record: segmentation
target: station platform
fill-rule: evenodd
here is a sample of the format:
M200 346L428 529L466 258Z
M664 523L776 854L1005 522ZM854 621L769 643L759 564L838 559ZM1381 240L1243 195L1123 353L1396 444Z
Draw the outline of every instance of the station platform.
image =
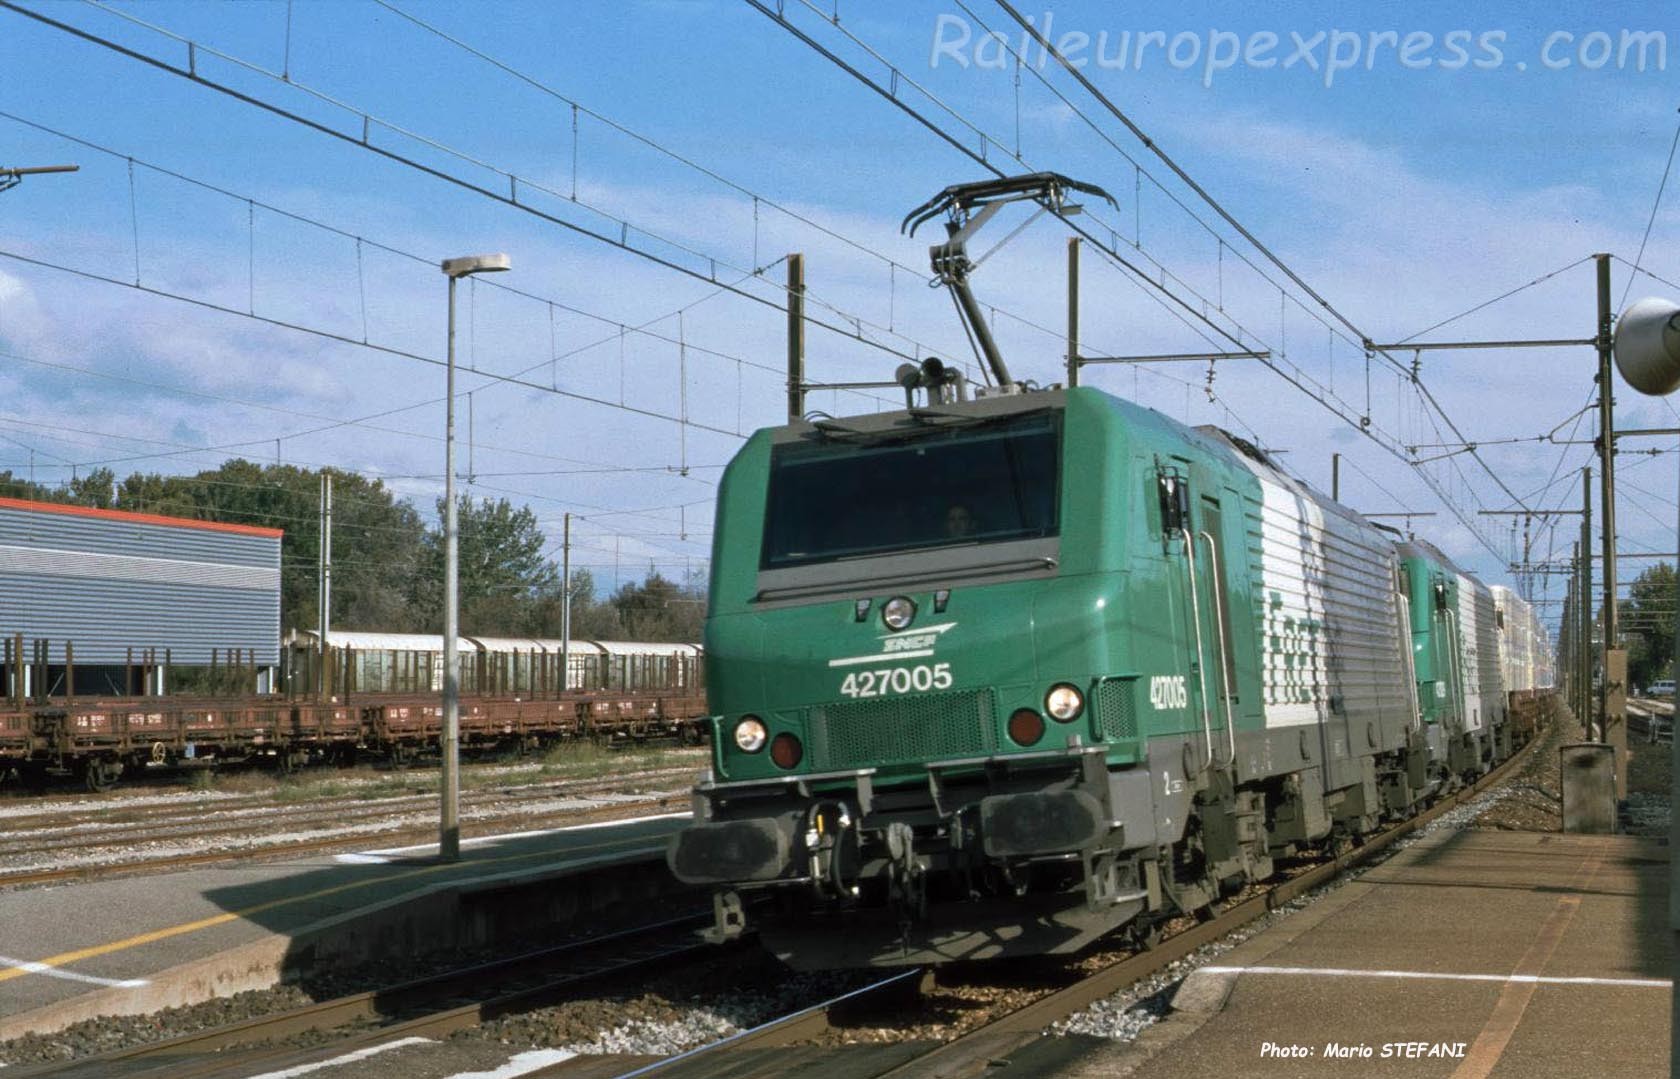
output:
M97 1015L139 1014L264 987L327 967L453 947L472 947L513 934L587 920L588 914L672 890L663 855L666 839L690 818L686 812L530 832L462 839L460 861L440 863L434 845L322 855L290 862L251 862L0 892L0 1039L53 1031Z
M1663 1076L1669 1074L1672 956L1667 916L1669 853L1666 845L1640 838L1469 830L1437 832L1269 928L1187 977L1174 998L1172 1013L1129 1046L1100 1052L1064 1074L1081 1076L1147 1074L1153 1079L1215 1075L1274 1076L1367 1075L1481 1077Z

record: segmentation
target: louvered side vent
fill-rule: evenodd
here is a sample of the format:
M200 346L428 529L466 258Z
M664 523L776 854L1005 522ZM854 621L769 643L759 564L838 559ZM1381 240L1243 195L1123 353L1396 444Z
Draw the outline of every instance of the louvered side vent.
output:
M1108 740L1123 740L1136 739L1138 735L1133 689L1136 679L1110 678L1099 683L1096 694L1097 719L1102 736Z
M905 761L939 760L988 754L996 748L995 700L991 690L982 690L843 703L811 709L813 767L818 770L870 767Z

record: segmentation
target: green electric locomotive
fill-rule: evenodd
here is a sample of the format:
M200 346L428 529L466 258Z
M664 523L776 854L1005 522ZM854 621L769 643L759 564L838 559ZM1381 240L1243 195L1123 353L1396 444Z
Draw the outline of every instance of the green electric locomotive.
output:
M968 320L999 385L975 400L932 367L904 378L927 389L927 404L869 416L801 420L754 434L728 467L719 490L705 644L714 759L694 793L694 822L673 839L667 860L678 879L713 890L719 940L755 925L767 946L793 965L815 967L930 963L1073 951L1116 929L1146 937L1164 916L1197 911L1246 882L1270 876L1276 858L1355 841L1448 782L1436 713L1420 713L1414 656L1423 591L1422 562L1403 559L1392 534L1287 477L1256 447L1213 428L1194 429L1089 387L1033 391L1013 383L978 317ZM965 213L1006 191L998 183L944 192L961 213L933 260L966 311ZM1057 207L1065 180L1033 176L1013 183Z
M1439 779L1473 779L1512 751L1507 696L1500 668L1498 634L1502 626L1495 611L1493 591L1461 571L1433 545L1414 539L1400 545L1402 587L1409 601L1419 705L1431 743L1431 759L1439 763Z
M1434 782L1409 667L1411 632L1400 596L1398 553L1386 533L1274 471L1259 452L1215 430L1191 431L1158 413L1079 387L759 431L737 455L720 488L706 644L708 687L717 720L712 772L696 791L696 824L677 837L669 860L680 879L717 888L720 935L742 928L745 897L767 888L785 900L763 916L763 939L791 962L818 965L921 962L1073 950L1120 926L1206 905L1222 891L1267 875L1277 854L1370 831L1383 813L1403 814Z

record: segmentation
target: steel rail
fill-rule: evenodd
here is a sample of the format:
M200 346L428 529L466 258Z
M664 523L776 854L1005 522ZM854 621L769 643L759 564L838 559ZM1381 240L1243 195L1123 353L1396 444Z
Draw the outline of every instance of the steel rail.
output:
M436 838L435 822L421 827L383 833L360 832L355 834L237 849L189 852L156 859L116 863L93 864L9 873L0 872L0 889L84 878L91 879L141 872L157 872L232 861L251 861L330 850L364 844L375 838L384 843L400 845L409 840L428 841ZM525 825L563 820L569 823L591 823L616 819L612 814L618 811L645 809L659 802L620 804L597 811L569 810L551 814L512 817Z
M1157 947L1118 961L1070 986L1054 992L882 1074L881 1079L938 1073L978 1051L997 1058L1040 1036L1053 1023L1164 969L1211 943L1370 860L1390 846L1448 812L1510 779L1545 740L1543 731L1509 759L1474 783L1446 796L1421 813L1369 838L1365 843L1227 909L1213 919L1164 939Z
M106 822L98 819L49 820L0 832L0 858L102 848L158 840L187 840L261 833L279 825L294 830L310 824L365 824L387 819L396 824L409 815L435 813L436 793L371 800L333 797L304 803L273 801L234 807L198 804L148 807L138 818ZM468 808L486 807L494 811L482 820L490 826L515 819L544 820L557 816L609 810L653 808L670 799L650 796L593 808L531 813L519 808L524 804L559 798L577 799L622 790L623 781L595 781L585 784L474 791L462 803ZM682 777L680 789L670 793L686 803L693 768L667 770ZM191 815L207 812L227 813L225 820L210 823ZM387 833L363 831L362 838L375 838ZM49 830L55 834L49 839L39 838L35 833ZM637 775L657 779L661 773L651 772Z
M332 1054L404 1037L438 1037L492 1018L541 1006L590 981L683 958L716 953L715 946L701 943L693 930L711 921L710 911L568 943L230 1024L166 1040L39 1067L17 1068L17 1079L64 1074L143 1074L144 1062L156 1062L173 1079L192 1079L219 1074L247 1074L260 1063L300 1053L297 1045L264 1046L253 1053L229 1054L230 1050L432 1007L442 1002L452 1005L415 1018L389 1023L330 1044ZM535 977L540 983L501 993L486 988ZM552 972L557 963L565 968L557 976ZM462 1005L462 998L479 998Z
M831 1012L844 1006L861 1004L918 986L927 975L921 968L914 968L847 992L838 996L719 1040L648 1064L617 1076L616 1079L629 1079L656 1074L669 1068L687 1067L727 1053L775 1048L817 1036L831 1028Z
M1167 938L1153 948L1122 959L1065 988L1050 993L987 1024L909 1058L898 1056L883 1070L872 1072L855 1060L848 1065L847 1074L872 1075L878 1079L979 1074L997 1060L1038 1037L1051 1023L1164 969L1214 941L1374 857L1377 853L1453 808L1506 781L1544 739L1539 734L1510 759L1473 784L1447 796L1417 816L1371 837L1367 842L1227 909L1215 918ZM616 1074L618 1079L658 1075L668 1071L684 1075L729 1074L724 1057L811 1041L834 1028L833 1011L848 1007L865 1007L891 995L926 986L929 972L915 968L701 1047ZM533 1076L562 1075L568 1070L564 1063L534 1072ZM747 1069L740 1074L772 1074Z

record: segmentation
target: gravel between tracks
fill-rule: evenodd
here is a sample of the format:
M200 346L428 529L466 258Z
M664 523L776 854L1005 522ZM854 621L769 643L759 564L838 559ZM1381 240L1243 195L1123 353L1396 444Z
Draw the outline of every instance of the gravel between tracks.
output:
M180 791L170 795L12 802L0 827L0 872L17 872L119 865L214 851L261 853L265 848L307 841L366 838L372 841L429 826L436 813L436 775L387 777L364 775L284 784L265 781L260 792ZM632 807L683 808L699 756L666 752L643 758L630 753L610 761L615 770L605 775L569 775L555 765L483 766L463 793L462 820L516 830L576 814L594 818ZM29 850L49 841L55 850Z
M63 1030L0 1042L0 1065L51 1063L166 1040L357 993L366 992L575 939L558 934L550 940L526 938L503 947L377 961L321 973L301 981L138 1016L104 1017L79 1023ZM599 917L591 929L598 933L634 928L646 917L641 911ZM333 1033L314 1032L285 1040L287 1044L310 1045L332 1040Z
M873 976L869 972L823 975L794 974L767 957L748 958L725 979L710 970L656 985L637 996L585 1002L504 1020L456 1037L485 1037L512 1045L553 1046L583 1053L669 1054L687 1050L861 984ZM1108 950L1070 964L1048 961L1021 961L1002 968L980 967L944 971L931 989L893 1015L866 1017L820 1036L823 1045L949 1040L1036 1000L1083 971L1124 954ZM1364 866L1212 944L1154 976L1054 1026L1052 1033L1077 1033L1127 1040L1163 1016L1176 985L1190 972L1364 873ZM1442 829L1464 829L1502 796L1497 790L1455 809L1391 849L1396 851Z
M867 982L869 972L814 975L791 972L766 955L752 954L710 961L644 980L633 993L597 997L498 1020L455 1037L484 1039L511 1046L554 1047L581 1053L671 1054L693 1048ZM1167 1013L1172 993L1188 974L1419 841L1440 831L1479 828L1557 830L1557 745L1563 743L1566 719L1554 724L1531 761L1513 780L1447 813L1368 864L1288 904L1130 988L1058 1023L1048 1033L1071 1033L1128 1042ZM1039 998L1081 971L1120 954L1110 949L1072 964L1023 962L1008 968L946 971L929 992L894 1015L869 1018L822 1036L822 1043L947 1040ZM181 1019L149 1017L118 1022L138 1026ZM12 1046L0 1046L0 1060L33 1059L15 1056ZM258 1005L217 1002L200 1008L232 1007L253 1008ZM77 1036L66 1032L44 1040L58 1043ZM1649 776L1642 782L1648 792L1657 783ZM1661 796L1665 828L1667 799Z
M1488 829L1553 832L1560 831L1560 775L1558 747L1576 737L1573 720L1565 714L1551 724L1541 743L1517 774L1499 786L1448 812L1390 848L1373 861L1301 897L1130 988L1104 1000L1054 1026L1052 1032L1089 1035L1117 1041L1130 1041L1169 1012L1171 997L1187 974L1321 897L1345 886L1425 837L1449 830ZM1667 760L1668 746L1656 746L1643 750L1636 744L1630 774L1630 804L1640 795L1633 788L1644 786L1643 797L1660 803L1658 814L1665 834L1668 820L1668 793L1656 794L1659 783L1667 785L1667 767L1658 770L1653 758ZM1642 768L1654 773L1647 778Z
M669 1055L707 1044L803 1007L823 1001L881 976L870 972L793 973L765 953L750 952L722 961L708 961L648 979L633 993L574 1002L500 1020L454 1035L458 1038L480 1038L511 1045L561 1048L578 1053L650 1054Z
M1344 873L1341 877L1287 903L1123 991L1098 1002L1056 1024L1047 1033L1088 1035L1116 1041L1129 1041L1170 1012L1170 999L1186 976L1281 921L1352 882L1425 837L1444 831L1459 831L1481 826L1477 819L1499 806L1512 795L1503 785L1449 811L1411 835L1401 839L1368 863Z
M325 839L362 837L373 839L421 827L435 827L436 806L398 812L379 818L329 826L239 834L214 831L213 820L202 834L176 840L147 841L127 838L107 846L15 858L0 855L0 869L16 873L63 868L107 866L146 862L211 851L260 854L267 848ZM560 815L589 813L621 806L667 806L682 802L686 790L655 790L603 794L587 798L555 798L538 802L494 803L463 809L459 818L465 823L496 821L499 827L519 828L527 821Z

